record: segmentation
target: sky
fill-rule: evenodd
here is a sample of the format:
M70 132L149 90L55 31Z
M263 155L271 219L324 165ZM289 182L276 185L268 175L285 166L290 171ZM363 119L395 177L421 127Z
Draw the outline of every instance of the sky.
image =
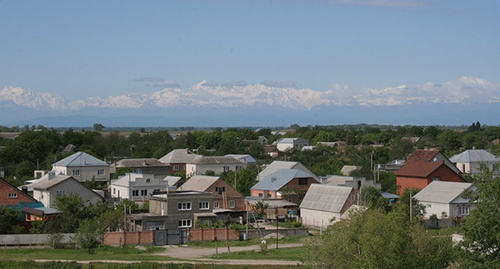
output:
M500 1L496 0L328 0L266 0L98 1L42 1L0 0L0 87L18 87L38 92L50 92L71 100L93 96L110 96L132 93L151 93L167 87L188 88L204 80L215 85L242 85L260 83L271 86L328 91L343 84L354 91L411 85L440 84L466 77L481 79L496 84L500 83Z

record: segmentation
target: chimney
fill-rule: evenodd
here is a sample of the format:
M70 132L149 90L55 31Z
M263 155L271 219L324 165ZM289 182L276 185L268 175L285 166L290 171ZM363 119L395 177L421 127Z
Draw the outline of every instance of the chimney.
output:
M26 194L28 194L28 187L26 186L22 186L22 192Z
M47 176L48 180L50 180L54 178L55 178L55 172L51 172L53 171L49 172L48 171Z

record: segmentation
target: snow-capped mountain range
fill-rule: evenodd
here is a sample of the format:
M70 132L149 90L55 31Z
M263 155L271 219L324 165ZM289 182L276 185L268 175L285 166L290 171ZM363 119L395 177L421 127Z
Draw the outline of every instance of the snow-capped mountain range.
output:
M326 105L343 106L383 106L442 103L449 104L490 103L500 102L500 85L491 83L483 79L463 77L456 81L439 84L430 83L410 86L404 85L379 89L366 88L359 90L352 90L348 86L336 85L325 91L318 91L310 89L282 88L266 86L262 84L255 84L243 86L215 86L203 81L187 89L175 88L168 88L148 94L133 94L103 97L97 96L84 99L71 101L63 97L46 92L40 93L18 87L5 87L0 92L0 106L10 103L37 110L73 111L88 107L111 108L125 108L129 109L147 107L169 108L174 107L217 107L234 108L243 106L248 107L259 105L275 106L293 109L310 109L314 107Z
M343 118L358 122L366 122L377 114L380 119L399 119L397 123L410 123L403 117L412 112L406 107L426 106L430 115L446 114L450 117L457 117L456 112L460 110L483 109L482 114L488 115L488 108L500 106L500 84L478 78L462 77L455 81L440 83L427 83L420 85L403 85L379 89L367 88L355 90L343 85L334 85L329 89L321 91L304 88L300 89L289 87L272 87L263 83L227 86L219 85L203 81L189 88L171 87L147 94L132 94L112 96L96 96L78 100L70 100L65 97L46 92L37 92L19 87L7 86L0 90L0 113L12 115L8 119L4 116L0 120L0 124L16 123L39 117L58 117L71 115L88 116L114 115L123 116L165 117L167 110L170 116L175 113L177 118L184 116L203 122L222 115L226 118L233 117L236 122L240 122L242 117L246 117L250 114L260 115L262 122L274 117L277 122L284 122L294 116L307 120L331 119L333 113L338 120L341 113ZM443 111L442 106L454 106L452 110ZM181 121L175 124L196 124L196 122ZM403 112L393 113L398 110L402 111L407 109L409 113ZM457 120L465 118L458 115ZM10 113L15 109L17 113Z

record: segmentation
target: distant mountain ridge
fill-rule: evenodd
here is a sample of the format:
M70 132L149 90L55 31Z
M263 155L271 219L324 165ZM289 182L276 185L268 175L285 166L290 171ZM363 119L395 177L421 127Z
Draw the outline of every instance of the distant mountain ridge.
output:
M463 77L458 80L439 84L428 83L410 86L404 85L380 89L369 89L353 90L346 86L335 85L326 91L288 87L274 87L262 84L227 86L217 85L203 81L187 89L169 88L145 94L130 94L104 97L96 96L78 100L69 100L61 96L45 92L41 93L17 87L4 87L0 92L0 119L0 125L9 125L40 124L48 126L88 126L89 122L100 122L109 126L241 126L249 125L266 126L272 125L283 126L294 123L305 124L384 123L393 124L469 124L478 120L492 124L498 124L494 111L499 111L500 103L500 85L476 78Z

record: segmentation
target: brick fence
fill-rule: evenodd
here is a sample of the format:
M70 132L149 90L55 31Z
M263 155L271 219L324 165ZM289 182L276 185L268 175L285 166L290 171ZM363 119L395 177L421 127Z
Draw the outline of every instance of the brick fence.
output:
M219 228L210 228L206 229L189 229L188 241L194 242L195 241L211 241L215 240L215 235L217 238L217 240L240 240L239 231L233 229Z
M108 232L103 235L103 245L109 245L118 246L131 244L150 245L154 245L154 231L138 231L134 232Z
M308 228L292 228L286 229L278 228L278 233L286 237L289 236L303 236L308 235ZM253 230L249 230L248 238L260 238L262 233L263 238L264 237L270 234L276 234L276 229L260 229L260 233L258 229L251 229Z

